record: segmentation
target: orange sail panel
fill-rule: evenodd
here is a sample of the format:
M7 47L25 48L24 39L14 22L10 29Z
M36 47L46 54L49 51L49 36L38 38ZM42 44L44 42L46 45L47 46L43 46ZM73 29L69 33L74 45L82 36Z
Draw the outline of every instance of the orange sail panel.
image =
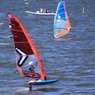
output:
M16 61L17 69L21 76L24 77L34 79L39 79L44 80L45 78L45 74L40 58L36 49L32 41L27 33L24 28L16 17L12 17L11 19L10 17L11 29L12 31L14 44L15 50Z
M57 38L58 38L68 33L71 27L68 16L66 10L65 6L65 2L64 1L60 1L58 4L56 12L54 19L54 37Z

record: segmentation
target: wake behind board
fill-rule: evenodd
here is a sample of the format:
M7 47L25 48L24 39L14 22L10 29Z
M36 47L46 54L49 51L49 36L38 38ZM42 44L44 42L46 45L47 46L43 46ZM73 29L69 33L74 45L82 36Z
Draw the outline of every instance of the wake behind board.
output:
M55 80L42 80L34 81L30 81L29 80L28 85L44 85L54 83L60 80L56 79L53 79Z
M26 11L24 12L32 15L55 15L55 13L40 13L39 11L35 12Z

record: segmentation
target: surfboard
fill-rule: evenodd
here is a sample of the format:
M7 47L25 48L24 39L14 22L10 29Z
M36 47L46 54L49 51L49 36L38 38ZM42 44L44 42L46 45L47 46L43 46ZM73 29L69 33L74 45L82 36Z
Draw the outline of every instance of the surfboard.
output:
M39 11L35 12L26 11L24 12L32 15L55 15L55 13L40 13Z
M44 85L54 83L60 80L56 79L53 79L55 80L39 80L37 81L33 80L28 82L28 85Z

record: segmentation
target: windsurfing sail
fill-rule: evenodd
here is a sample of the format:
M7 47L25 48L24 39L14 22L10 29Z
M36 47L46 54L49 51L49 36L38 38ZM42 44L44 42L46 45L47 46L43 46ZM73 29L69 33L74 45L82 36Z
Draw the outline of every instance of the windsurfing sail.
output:
M31 39L20 22L16 17L9 17L11 26L11 28L13 36L14 47L15 49L16 63L17 69L21 76L24 77L33 79L37 79L38 81L38 79L45 80L45 74L40 58L36 49ZM33 70L30 70L31 69Z
M65 2L64 1L60 1L58 4L56 12L54 19L54 37L57 38L58 38L68 33L71 27L68 16L66 11Z

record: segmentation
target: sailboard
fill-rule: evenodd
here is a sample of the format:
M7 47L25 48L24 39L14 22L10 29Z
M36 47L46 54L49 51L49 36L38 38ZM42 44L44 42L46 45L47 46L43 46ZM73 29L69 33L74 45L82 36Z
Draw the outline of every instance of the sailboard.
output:
M37 12L25 11L25 13L32 15L55 15L55 13L40 13L38 10Z
M34 81L29 81L28 84L33 85L44 85L54 83L58 81L58 79L53 79L55 80L40 80L36 81L32 80Z
M69 31L71 27L68 16L66 11L65 2L64 1L60 1L58 4L55 15L54 20L54 37L57 38L62 37L60 36L66 35Z
M31 39L22 25L19 20L15 17L9 17L11 26L11 30L13 35L13 39L15 52L16 62L17 69L19 73L22 77L29 78L32 80L36 80L35 81L33 84L32 81L28 82L29 85L36 84L37 81L41 80L41 82L38 83L41 84L42 84L43 81L43 84L45 84L45 80L47 83L48 84L51 82L52 83L54 82L52 80L52 82L49 79L50 82L47 82L46 79L46 77L45 72L43 68L42 63L39 56L37 51ZM54 81L55 83L55 80Z

